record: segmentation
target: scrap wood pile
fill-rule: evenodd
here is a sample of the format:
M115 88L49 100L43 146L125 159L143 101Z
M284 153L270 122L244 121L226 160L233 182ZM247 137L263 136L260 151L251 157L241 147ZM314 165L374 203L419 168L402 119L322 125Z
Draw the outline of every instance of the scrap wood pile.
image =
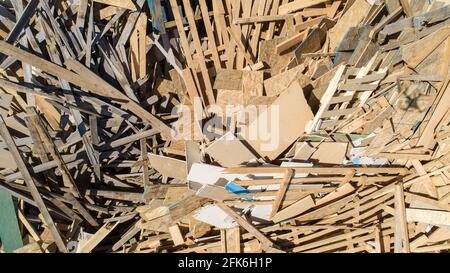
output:
M0 3L0 131L1 135L0 186L0 236L2 251L10 252L252 252L446 252L450 247L450 88L449 83L450 45L450 4L444 0L417 1L399 0L253 0L167 0L163 1L99 0L50 1L46 0L11 0Z

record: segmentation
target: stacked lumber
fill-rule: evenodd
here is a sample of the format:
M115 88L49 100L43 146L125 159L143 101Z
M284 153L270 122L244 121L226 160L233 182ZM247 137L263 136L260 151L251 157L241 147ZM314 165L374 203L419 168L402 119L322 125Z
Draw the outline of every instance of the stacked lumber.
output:
M210 1L80 0L67 1L37 0L11 0L0 3L0 210L0 238L2 251L45 253L52 252L191 253L367 252L447 252L450 247L450 4L443 0L418 1L398 0L214 0Z

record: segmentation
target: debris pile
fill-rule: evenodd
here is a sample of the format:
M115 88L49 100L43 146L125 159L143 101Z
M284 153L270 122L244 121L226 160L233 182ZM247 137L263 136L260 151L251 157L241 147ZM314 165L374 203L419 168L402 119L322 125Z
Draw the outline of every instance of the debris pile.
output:
M0 210L0 241L3 252L114 252L133 253L172 252L224 252L228 253L289 252L446 252L450 247L450 6L448 1L368 0L329 1L325 0L165 0L161 1L103 0L11 0L0 3Z

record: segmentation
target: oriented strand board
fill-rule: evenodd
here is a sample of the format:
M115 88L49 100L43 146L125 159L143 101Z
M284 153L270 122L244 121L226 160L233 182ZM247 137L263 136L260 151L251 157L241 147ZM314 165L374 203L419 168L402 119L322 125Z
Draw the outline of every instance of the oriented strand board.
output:
M239 90L218 89L217 92L217 105L221 107L225 112L227 108L228 107L236 107L240 106L244 104L244 96L243 91Z
M362 21L370 10L370 4L365 0L356 0L352 5L342 16L337 22L335 26L329 31L330 47L330 51L334 52L337 47L344 37L347 32L350 28L355 26L362 22Z
M272 77L264 81L264 86L266 93L267 96L275 96L281 93L294 81L300 77L305 75L301 73L304 68L304 66L303 65L299 65L295 67L279 74Z
M309 121L313 119L313 114L304 97L303 92L298 82L293 82L274 102L264 110L259 111L256 119L252 120L248 126L242 127L243 131L241 134L244 138L260 156L273 160L277 157L293 143L304 131Z
M263 86L264 72L262 71L242 71L243 75L242 76L242 91L244 98L244 103L247 104L249 100L250 97L255 96L262 96L263 94Z
M242 90L242 74L243 72L239 70L227 69L222 69L217 72L216 78L214 84L214 89L239 90Z
M267 64L267 66L271 68L271 75L275 75L281 72L290 62L295 55L293 51L284 53L286 54L280 55L276 54L276 46L287 39L287 37L281 37L279 38L275 38L271 40L265 40L261 41L258 53L258 60L263 62Z

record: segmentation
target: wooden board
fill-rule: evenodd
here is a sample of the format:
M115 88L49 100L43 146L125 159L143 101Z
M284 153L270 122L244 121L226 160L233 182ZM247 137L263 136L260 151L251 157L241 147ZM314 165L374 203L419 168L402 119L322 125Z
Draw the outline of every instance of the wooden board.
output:
M266 110L258 114L258 117L247 126L243 128L243 137L260 156L273 160L299 137L304 131L307 124L313 117L311 110L307 104L301 89L298 83L294 82ZM260 126L269 125L267 129ZM259 138L254 137L260 132ZM291 106L295 103L295 107Z
M359 24L366 16L370 9L370 4L365 0L355 0L353 4L350 7L342 16L338 21L334 27L329 31L330 46L330 51L333 52L338 46L342 39L350 28Z
M228 133L223 136L212 143L205 149L206 153L207 153L220 163L224 167L235 167L248 162L256 158L254 154L237 138L231 133Z
M326 0L297 0L281 5L280 5L278 10L279 14L286 14L294 12L299 10L302 9L317 5L328 1Z
M450 212L446 211L440 211L423 209L407 208L406 211L406 218L408 222L417 222L429 224L434 225L446 225L446 226L450 225Z
M186 162L181 160L175 159L168 157L153 154L149 153L148 155L149 159L149 166L155 169L164 176L171 177L184 181L185 181L187 177L186 168Z
M315 205L313 198L312 198L310 194L287 207L281 210L272 217L272 221L274 222L278 222L283 221L287 219L292 218L299 215L308 210L314 207Z
M296 151L294 158L301 160L311 160L326 164L343 164L347 151L348 143L331 142L324 142L320 143L314 142L300 142L295 145L297 146Z

